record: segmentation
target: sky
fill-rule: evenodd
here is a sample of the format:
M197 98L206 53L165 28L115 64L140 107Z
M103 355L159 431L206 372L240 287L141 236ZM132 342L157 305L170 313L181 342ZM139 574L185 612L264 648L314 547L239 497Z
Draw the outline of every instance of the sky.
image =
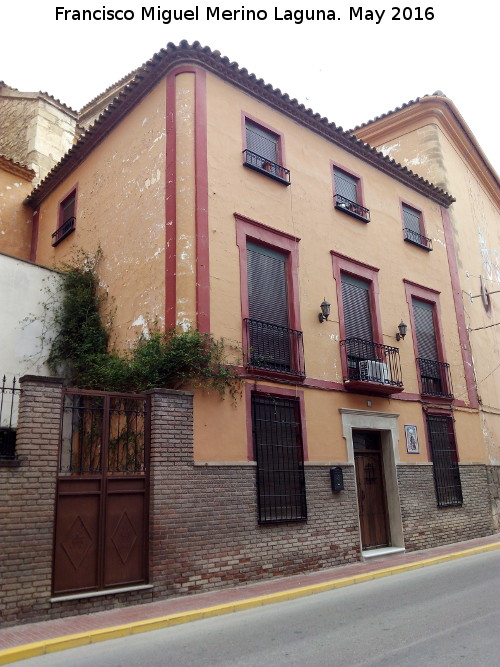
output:
M170 42L178 43L183 39L210 47L343 128L351 128L418 97L440 90L452 99L496 171L500 173L499 111L500 107L499 42L500 3L490 0L458 3L454 0L412 0L375 0L371 5L349 4L343 0L332 0L331 4L294 0L231 2L215 0L157 0L155 5L145 0L30 0L1 4L0 80L22 91L44 91L77 110ZM70 20L73 11L102 10L127 12L131 20ZM335 20L305 20L305 11L328 9ZM198 18L190 21L187 14L168 23L168 10L194 11L198 7ZM235 10L258 10L262 20L252 20L242 11L235 16ZM233 20L224 20L217 11L229 10ZM142 7L156 16L142 18ZM56 8L60 7L60 18L56 20ZM213 17L206 18L209 7Z

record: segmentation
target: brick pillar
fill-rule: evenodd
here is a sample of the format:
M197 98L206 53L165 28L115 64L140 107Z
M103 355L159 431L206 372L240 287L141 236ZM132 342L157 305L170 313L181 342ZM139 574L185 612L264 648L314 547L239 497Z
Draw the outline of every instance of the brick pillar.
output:
M173 592L171 577L173 554L169 552L173 545L177 545L183 531L187 531L189 527L179 520L177 508L182 505L185 494L192 491L188 486L193 463L193 393L188 391L179 391L167 389L154 389L149 392L151 399L150 530L150 581L154 586L154 598L161 598Z
M59 437L63 383L62 379L27 375L20 379L21 390L16 443L16 451L19 461L19 467L0 468L0 529L1 537L0 560L0 617L5 624L26 620L40 615L50 607L53 535Z

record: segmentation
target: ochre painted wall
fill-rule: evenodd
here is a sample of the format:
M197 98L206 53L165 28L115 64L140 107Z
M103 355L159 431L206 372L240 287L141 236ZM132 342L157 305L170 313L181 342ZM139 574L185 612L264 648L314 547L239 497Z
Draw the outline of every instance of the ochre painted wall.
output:
M32 228L32 212L30 208L22 204L23 200L27 197L32 188L31 182L0 167L0 251L23 259L30 259Z
M47 265L56 265L68 260L80 247L90 251L102 247L103 257L99 270L103 289L107 291L109 308L114 312L114 327L119 345L128 345L148 326L156 321L162 327L164 320L165 285L165 186L166 123L165 116L166 93L164 81L153 89L92 152L47 198L40 206L37 261ZM51 247L51 234L56 230L59 202L77 186L76 230L55 248Z

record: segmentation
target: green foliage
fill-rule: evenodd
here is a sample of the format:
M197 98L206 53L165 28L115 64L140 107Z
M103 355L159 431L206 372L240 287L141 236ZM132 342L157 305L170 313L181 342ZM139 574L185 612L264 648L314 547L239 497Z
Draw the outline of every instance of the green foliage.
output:
M227 390L234 400L239 394L241 382L237 373L227 361L224 341L215 339L211 334L204 334L192 329L186 331L172 330L165 332L156 331L149 337L141 336L129 352L109 350L110 329L104 326L100 314L104 300L98 289L97 266L102 254L99 250L93 255L80 252L73 262L62 267L62 287L64 294L61 305L54 310L53 319L58 333L52 343L48 361L52 372L65 375L73 385L83 388L129 392L135 392L157 387L180 388L188 386L215 390L223 397Z

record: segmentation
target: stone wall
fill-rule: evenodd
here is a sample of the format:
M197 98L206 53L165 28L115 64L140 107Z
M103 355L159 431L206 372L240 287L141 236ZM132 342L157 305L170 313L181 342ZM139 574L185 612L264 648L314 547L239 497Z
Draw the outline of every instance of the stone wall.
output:
M460 470L463 498L463 506L437 507L432 465L398 465L398 479L405 545L407 550L412 551L484 536L493 533L491 511L488 490L486 465L461 465Z
M72 146L76 135L77 113L44 93L22 93L4 86L0 90L0 153L33 169L37 173L32 185L37 185Z

